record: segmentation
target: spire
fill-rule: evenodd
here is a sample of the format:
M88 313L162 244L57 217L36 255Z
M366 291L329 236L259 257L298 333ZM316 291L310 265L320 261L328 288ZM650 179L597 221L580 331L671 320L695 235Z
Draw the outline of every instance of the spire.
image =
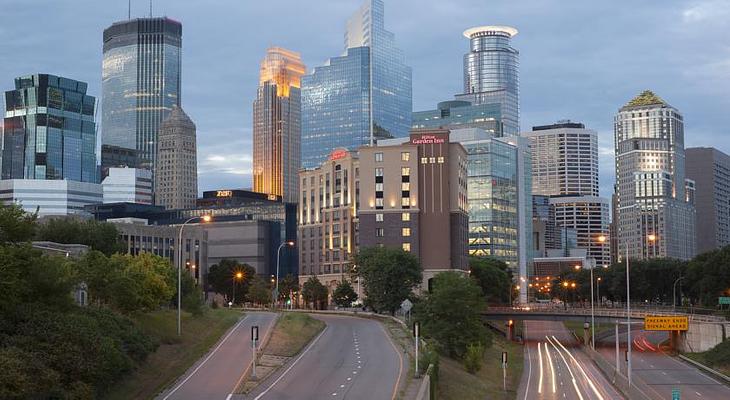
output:
M624 107L634 107L654 105L669 105L659 97L653 92L649 90L645 90L642 92L626 104Z
M192 128L192 132L195 132L195 124L180 106L174 105L167 118L161 123L160 128L160 132L167 131L165 128L172 126L184 126Z

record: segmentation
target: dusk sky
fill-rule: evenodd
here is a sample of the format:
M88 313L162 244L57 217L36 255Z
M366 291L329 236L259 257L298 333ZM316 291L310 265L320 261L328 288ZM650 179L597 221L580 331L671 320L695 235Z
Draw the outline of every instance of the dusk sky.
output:
M510 25L520 30L512 45L520 51L521 130L563 119L582 122L599 133L602 196L610 196L613 183L613 115L624 104L643 89L651 89L685 115L685 146L713 146L730 153L730 0L677 1L494 0L385 0L386 28L395 33L397 45L403 49L413 70L413 111L435 108L436 104L462 91L462 56L468 49L468 41L461 33L469 27L481 25ZM152 15L170 17L183 23L182 106L197 125L200 190L250 187L252 103L257 93L259 63L267 47L275 45L301 52L308 71L343 52L344 24L362 0L219 0L191 1L155 0ZM57 74L89 83L89 94L101 98L102 31L112 23L127 18L127 0L0 0L0 91L13 89L13 77L35 73ZM149 16L149 2L132 0L132 17Z

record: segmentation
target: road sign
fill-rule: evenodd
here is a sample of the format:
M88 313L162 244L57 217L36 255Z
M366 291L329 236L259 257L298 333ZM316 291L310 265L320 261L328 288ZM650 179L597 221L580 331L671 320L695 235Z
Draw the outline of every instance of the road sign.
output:
M730 297L719 297L718 300L718 304L721 305L730 305Z
M252 326L251 329L251 340L254 341L258 341L259 339L259 327L257 326Z
M644 330L655 331L687 331L689 325L688 320L688 316L645 316L644 321Z
M405 299L401 304L400 306L402 310L406 313L410 311L412 309L413 305L413 304L409 299Z
M681 389L676 388L672 389L672 400L680 400L680 390Z
M420 337L420 323L416 321L413 325L413 336L416 337Z

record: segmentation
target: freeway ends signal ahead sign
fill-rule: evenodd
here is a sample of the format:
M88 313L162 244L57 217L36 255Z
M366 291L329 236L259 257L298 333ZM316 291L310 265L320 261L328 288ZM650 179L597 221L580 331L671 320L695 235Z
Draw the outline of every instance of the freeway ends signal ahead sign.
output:
M689 325L688 320L688 316L645 316L644 321L644 330L653 331L687 331Z

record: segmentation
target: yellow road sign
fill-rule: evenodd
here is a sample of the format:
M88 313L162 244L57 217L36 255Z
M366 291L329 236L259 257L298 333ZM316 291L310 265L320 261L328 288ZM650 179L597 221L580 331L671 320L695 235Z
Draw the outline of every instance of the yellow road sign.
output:
M687 316L645 316L644 321L644 330L657 331L671 331L675 330L682 331L687 331L689 324Z

